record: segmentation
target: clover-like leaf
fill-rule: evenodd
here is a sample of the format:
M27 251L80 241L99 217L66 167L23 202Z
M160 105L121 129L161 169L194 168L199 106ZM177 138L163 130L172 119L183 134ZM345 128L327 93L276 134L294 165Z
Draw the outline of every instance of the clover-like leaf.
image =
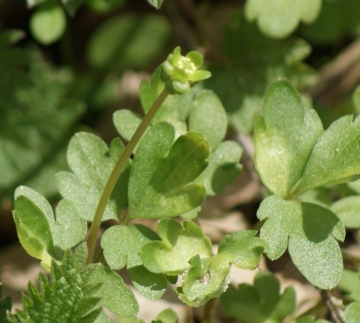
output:
M360 117L353 120L353 116L347 115L333 122L327 130L320 137L313 148L308 160L301 179L294 190L294 194L298 194L315 187L331 184L344 182L348 181L356 175L360 174L360 161L358 157L360 152Z
M350 228L360 228L360 196L348 196L337 201L331 205L331 210L337 215L344 225L345 227Z
M199 255L194 256L190 261L190 267L186 270L181 287L176 288L175 290L178 294L180 299L187 304L194 307L199 306L205 303L209 300L222 294L227 288L230 281L230 265L219 254L211 257L201 259Z
M239 268L248 269L255 269L258 265L260 261L260 258L267 244L262 240L254 236L258 231L246 230L241 231L236 231L231 234L224 237L220 242L219 247L218 254L223 256L227 262L233 264Z
M284 38L294 31L300 22L311 23L317 18L321 8L321 0L290 0L281 1L271 0L267 1L255 0L247 0L245 8L245 12L247 19L251 20L251 21L256 19L259 26L263 33L269 36L277 38Z
M71 201L75 204L79 215L87 221L91 221L95 212L96 207L108 178L124 148L123 145L119 139L114 139L109 148L100 138L95 135L88 133L77 133L70 142L68 149L67 157L69 165L73 173L67 172L61 172L56 175L56 183L62 196ZM115 187L109 201L102 220L113 219L117 219L122 210L127 205L127 189L130 166L130 161L125 166Z
M295 308L296 295L293 287L287 287L281 295L279 282L271 273L265 272L258 272L255 277L253 286L246 284L240 284L237 289L232 286L221 296L221 304L226 314L230 317L238 319L245 323L264 323L269 322L278 323L282 323L287 316L292 313Z
M313 147L323 130L321 122L318 116L314 110L305 111L303 104L299 95L293 86L287 80L280 80L273 83L268 90L265 100L263 112L263 116L257 116L255 123L254 135L255 155L255 162L256 168L264 184L274 193L284 198L288 198L293 188L301 177Z
M66 249L75 247L84 239L87 231L87 225L85 220L81 219L73 203L68 200L61 200L57 206L55 215L48 201L42 195L31 189L20 185L15 192L15 200L14 217L19 237L26 251L32 256L41 259L45 267L50 268L51 265L49 256L54 257L59 260L62 258L62 254ZM40 249L39 242L42 246Z
M207 142L201 134L195 133L189 133L179 137L173 144L174 136L174 128L169 124L165 122L161 122L154 125L140 143L133 161L133 166L129 181L129 204L128 213L131 218L159 218L176 216L189 211L199 206L203 201L206 194L206 190L202 184L195 183L191 183L205 168L207 164L206 160L209 154L209 147Z
M284 252L287 246L291 257L294 263L306 278L314 285L320 288L327 289L335 287L339 282L343 267L342 257L339 245L336 240L344 241L345 235L345 230L343 225L334 213L327 209L318 205L309 203L303 203L296 201L286 201L275 195L263 200L257 215L260 220L267 219L260 232L260 236L268 245L265 251L269 258L273 260L279 258Z
M106 230L101 239L101 245L104 251L104 256L111 269L121 269L126 265L131 279L136 289L144 296L150 299L157 299L161 297L165 291L167 285L165 277L160 274L156 274L149 271L144 267L140 256L140 252L143 246L152 241L160 239L151 229L139 224L124 226L117 225Z
M169 275L178 275L183 273L190 266L189 263L190 259L197 255L201 258L208 257L212 255L210 239L206 237L199 226L192 222L185 222L183 227L178 222L168 219L161 219L158 224L158 234L162 241L154 241L147 244L142 248L141 254L141 258L145 267L152 272L157 273L163 273Z

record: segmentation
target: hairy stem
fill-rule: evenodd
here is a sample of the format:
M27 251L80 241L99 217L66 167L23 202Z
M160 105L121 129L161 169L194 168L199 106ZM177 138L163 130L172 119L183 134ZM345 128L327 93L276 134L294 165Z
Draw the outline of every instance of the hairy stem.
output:
M109 199L123 167L128 160L139 141L155 115L169 94L165 88L160 94L153 104L151 108L145 116L127 145L113 169L105 186L97 206L89 232L87 240L88 254L87 263L92 263L94 252L98 233L103 215Z

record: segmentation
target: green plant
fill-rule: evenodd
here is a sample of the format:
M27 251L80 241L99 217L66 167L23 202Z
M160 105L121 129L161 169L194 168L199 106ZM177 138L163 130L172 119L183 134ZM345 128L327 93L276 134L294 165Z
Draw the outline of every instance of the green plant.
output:
M0 81L4 95L0 134L0 163L6 172L0 178L1 196L8 199L16 185L13 216L19 240L26 251L39 260L50 276L39 275L38 288L31 283L22 299L23 308L10 315L11 298L0 299L0 322L111 322L108 310L116 314L122 322L144 322L136 317L140 306L131 288L152 301L162 298L167 288L171 288L182 302L191 307L203 306L202 322L214 322L218 298L227 317L249 323L293 323L330 322L308 312L298 313L295 289L291 287L282 290L279 280L270 272L261 271L256 274L253 284L243 283L236 287L231 284L231 268L256 269L263 257L275 261L288 252L293 263L311 285L321 290L334 322L352 323L360 321L359 286L356 261L351 271L343 268L347 252L338 245L346 239L346 229L358 229L360 225L358 176L360 172L359 119L349 115L328 117L323 121L305 93L298 91L315 84L317 76L315 70L302 62L310 53L311 45L299 38L284 39L302 22L309 24L319 16L316 25L302 26L296 33L323 43L334 41L343 33L357 34L358 19L347 10L348 6L338 1L289 1L264 3L254 0L247 0L243 11L233 15L224 32L224 50L220 55L210 47L203 47L213 61L208 63L209 71L200 69L203 64L203 55L194 50L183 56L178 46L155 71L150 80L141 80L139 95L144 118L131 110L122 109L113 113L113 123L122 140L115 137L108 146L96 133L81 131L72 136L67 148L67 169L63 158L66 140L72 135L77 120L86 113L83 101L89 104L88 110L95 114L113 99L114 86L109 80L112 73L121 73L127 68L144 68L155 58L170 34L169 22L159 16L149 14L141 18L132 13L106 19L91 36L87 47L88 71L79 77L71 67L57 69L40 58L39 50L12 46L25 35L17 31L0 32ZM254 164L253 180L261 180L262 187L256 223L252 228L232 231L214 242L205 233L197 218L205 198L221 192L238 177L243 167L239 162L244 149L235 141L225 140L235 131L240 142L253 133L254 159L245 143L244 164ZM27 5L36 7L30 19L30 30L39 43L45 45L60 39L68 55L65 12L72 15L83 5L99 13L111 12L126 3L120 0L56 1L29 1ZM332 25L332 33L328 38L322 36L322 27L333 15L334 8L341 12L342 23ZM152 322L171 323L180 321L173 309L165 309ZM346 307L335 306L326 291L335 288L341 290ZM354 94L351 111L359 111L359 88ZM50 186L47 174L60 170ZM23 111L19 120L12 111L13 106ZM149 1L151 5L159 9L164 1ZM132 287L124 283L123 274L129 276ZM260 29L244 19L256 20ZM53 208L58 192L62 198ZM66 55L70 66L75 66L74 61ZM40 122L39 128L33 128L34 121ZM22 127L15 127L20 119Z

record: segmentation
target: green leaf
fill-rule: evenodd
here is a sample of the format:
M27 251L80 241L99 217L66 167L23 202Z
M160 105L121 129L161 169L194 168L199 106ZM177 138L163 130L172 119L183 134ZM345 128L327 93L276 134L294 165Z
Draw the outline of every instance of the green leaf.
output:
M227 263L231 263L239 268L246 269L255 269L260 262L260 258L267 244L262 240L254 236L258 231L245 230L243 231L236 231L231 234L224 237L220 242L219 247L218 254L221 255L226 259Z
M262 202L258 211L257 215L260 220L267 219L260 232L260 238L264 240L268 245L265 251L269 258L273 260L279 258L284 252L287 246L291 257L294 263L303 275L314 285L323 289L329 289L335 287L339 282L343 267L342 256L337 240L343 241L345 237L345 230L341 222L334 213L327 209L318 205L309 203L303 203L296 201L286 201L277 196L273 195Z
M256 118L254 131L255 161L256 168L263 182L271 191L285 199L289 197L294 187L302 176L303 172L316 141L323 131L321 122L315 110L305 110L300 97L295 88L287 80L280 80L274 82L270 87L267 92L264 105L263 115Z
M182 301L190 306L196 307L205 303L209 300L222 294L227 288L230 281L230 268L229 263L224 262L220 254L209 258L201 258L198 254L190 260L190 267L186 272L184 276L182 286L175 289Z
M82 218L88 221L92 221L100 197L108 178L124 148L123 145L119 139L113 139L109 149L105 142L95 135L88 133L77 133L71 140L68 147L67 159L70 167L73 173L65 172L61 172L56 175L56 183L62 196L75 204L78 212ZM113 191L104 214L103 220L114 219L118 219L119 215L127 203L127 188L130 169L129 161L124 168L116 185Z
M29 237L25 239L29 242L24 242L24 247L28 252L31 255L42 260L44 265L50 268L50 260L46 254L41 257L32 254L26 247L31 248L28 244L35 239L42 238L46 243L41 244L46 247L46 252L60 261L63 251L69 248L72 248L79 244L85 237L87 230L87 224L85 220L81 219L76 210L75 206L71 201L65 200L60 201L56 209L56 217L51 206L47 200L41 195L35 191L27 187L21 186L15 192L15 201L24 198L26 199L19 203L24 203L30 208L26 209L23 205L21 208L15 203L14 217L17 224L18 235L22 234Z
M61 0L61 1L65 8L68 12L70 15L74 15L78 8L83 4L85 0Z
M40 208L26 196L21 195L16 197L14 205L14 210L13 214L17 232L20 242L23 247L27 252L31 256L42 260L42 265L50 269L51 260L54 253L54 246L52 236L47 218Z
M91 280L93 284L101 284L100 290L96 291L95 296L101 298L101 304L116 314L121 316L128 317L132 316L137 314L139 306L135 297L131 290L126 286L121 277L110 269L99 264L95 264L89 267L89 275Z
M101 245L104 251L104 256L108 265L113 269L121 269L126 265L131 279L136 289L144 296L150 299L157 299L161 297L165 291L167 285L166 280L163 275L155 274L144 268L140 256L140 252L143 246L154 240L159 240L159 238L151 229L139 224L124 226L117 225L106 230L101 239ZM117 243L113 244L115 240Z
M55 70L46 63L39 52L10 47L7 42L17 40L21 36L18 32L0 33L0 71L0 101L1 107L0 130L0 164L2 172L0 178L0 197L10 197L19 183L38 189L40 184L41 193L48 196L57 192L53 174L66 166L64 152L61 148L68 139L73 130L73 125L84 111L84 105L71 99L69 86L73 78L67 69ZM63 101L66 94L67 100Z
M206 187L207 195L214 195L223 191L225 187L234 181L238 176L242 169L242 165L238 163L242 154L242 149L236 142L230 141L226 141L221 143L220 143L216 150L211 153L208 159L208 165L204 171L200 175L196 180L196 182L204 183L202 184Z
M17 310L16 315L22 322L46 322L50 319L60 322L89 323L94 322L102 311L99 305L100 298L94 296L102 285L92 281L89 272L90 266L85 266L84 262L80 262L78 255L74 257L69 250L65 253L62 265L52 262L51 275L51 280L49 280L42 274L39 275L39 283L40 287L39 291L29 282L29 296L23 295L22 301L24 310ZM15 319L14 315L9 316Z
M192 222L185 222L183 227L178 222L168 219L161 219L158 224L158 233L162 241L154 241L147 244L142 248L141 254L141 258L145 267L150 271L154 273L163 273L169 275L178 275L183 273L189 266L189 260L196 255L203 257L208 257L212 255L210 238L205 237L199 226Z
M31 8L34 6L38 5L46 1L47 0L26 0L27 4L28 7Z
M300 22L311 23L316 19L320 11L322 0L304 0L282 1L271 0L264 2L260 0L247 0L245 8L245 14L248 20L252 21L256 20L263 33L271 37L278 38L284 38L294 31Z
M351 178L360 173L360 161L358 157L360 150L360 117L353 120L352 116L348 115L341 118L332 123L329 128L325 131L317 141L308 160L301 179L294 191L295 195L315 187L331 184L349 181Z
M147 0L149 4L150 4L157 9L160 9L164 1L165 0Z
M360 302L353 302L345 308L345 322L348 323L355 323L359 322L360 318Z
M360 215L359 211L360 207L360 196L350 196L341 199L332 204L331 209L339 218L341 220L345 227L350 228L360 228Z
M4 323L7 322L7 311L11 311L12 305L12 300L10 296L6 296L5 298L2 298L2 284L0 281L0 322Z
M206 159L209 153L209 148L207 142L202 135L195 133L188 133L178 138L173 145L174 135L174 130L172 126L164 121L153 126L142 140L133 161L133 165L129 182L129 206L128 210L130 218L154 218L171 217L185 213L199 206L204 200L206 193L205 189L202 184L195 183L191 183L205 168L207 164Z
M46 45L50 44L58 40L63 34L65 30L66 26L66 16L62 7L55 1L49 0L37 8L33 14L30 19L30 29L33 35L41 44Z
M192 103L189 116L189 131L199 132L203 134L209 143L211 149L214 150L225 137L227 126L227 117L224 109L218 97L211 91L200 91L195 97Z
M255 116L261 112L264 94L267 88L275 79L283 77L288 79L298 88L311 87L316 81L315 71L301 62L310 54L311 48L304 40L294 38L282 40L271 39L262 35L253 24L247 24L240 16L234 16L225 30L224 55L229 63L225 65L219 65L211 68L212 77L206 81L206 87L211 89L218 95L226 110L231 124L241 133L252 133Z
M287 287L281 295L280 292L280 285L278 281L271 273L265 272L258 272L255 277L253 286L246 284L240 284L237 289L231 286L229 288L220 298L223 309L228 316L240 320L245 323L265 323L267 322L280 323L284 322L285 317L292 313L295 308L295 304L296 298L294 289L291 287Z
M141 116L137 114L132 111L123 109L124 110L119 110L114 113L113 116L113 122L117 131L125 140L129 141L132 137L141 122L142 118Z
M158 56L165 45L170 33L170 24L165 18L159 15L149 14L141 16L137 16L132 14L119 15L105 21L95 32L90 40L88 50L88 59L90 64L96 68L104 68L114 70L123 70L127 68L139 68L149 64Z
M168 308L159 313L154 321L151 322L154 323L178 323L179 321L179 320L176 313L170 308Z

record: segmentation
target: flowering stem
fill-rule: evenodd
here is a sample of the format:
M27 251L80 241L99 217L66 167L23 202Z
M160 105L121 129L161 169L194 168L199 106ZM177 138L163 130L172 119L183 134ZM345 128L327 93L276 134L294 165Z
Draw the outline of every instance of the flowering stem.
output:
M111 173L105 186L97 206L89 232L87 240L88 254L87 263L93 262L94 253L98 232L104 212L115 185L122 170L142 136L153 118L169 94L165 88L157 98L148 112L145 116L127 145L116 164Z

